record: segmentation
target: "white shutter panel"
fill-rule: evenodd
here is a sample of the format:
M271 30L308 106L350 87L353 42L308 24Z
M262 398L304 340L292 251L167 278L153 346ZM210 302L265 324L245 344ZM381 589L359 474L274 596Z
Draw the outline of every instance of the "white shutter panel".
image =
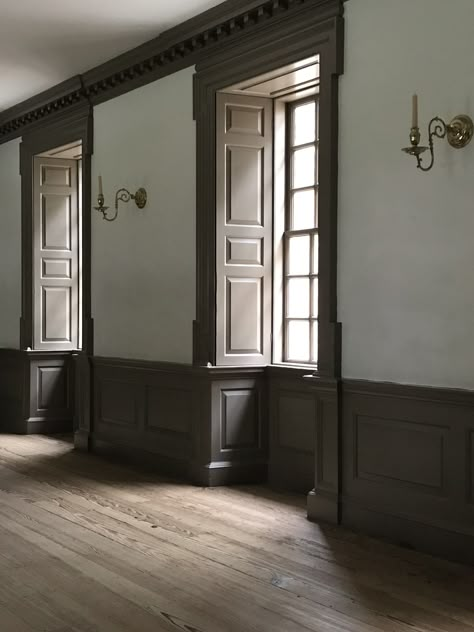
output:
M217 365L246 365L267 364L271 362L272 220L273 103L271 99L217 93L216 174L216 281L217 285L216 346Z
M55 351L72 350L79 348L79 300L78 235L79 231L78 192L78 172L77 161L51 158L36 157L34 164L33 213L33 301L34 309L33 346L35 350Z

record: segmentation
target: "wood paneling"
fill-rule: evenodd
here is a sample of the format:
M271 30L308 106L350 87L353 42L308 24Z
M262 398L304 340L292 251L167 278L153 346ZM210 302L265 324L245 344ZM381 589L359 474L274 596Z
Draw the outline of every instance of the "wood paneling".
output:
M474 549L474 507L468 501L472 493L472 436L470 432L474 410L474 394L469 392L364 382L345 382L344 386L343 405L343 490L343 523L385 536L421 549L440 552L444 555L459 558L467 543Z
M283 488L311 494L308 498L308 511L311 519L321 519L334 522L339 520L339 456L338 385L337 381L326 381L315 378L308 378L306 371L300 369L282 368L270 368L267 370L269 383L270 438L269 461L269 480L271 484Z
M221 390L221 445L223 451L247 448L259 449L261 431L259 424L259 396L258 391L254 388L240 389L242 388L229 388L225 390Z
M102 379L98 384L98 395L99 399L98 420L99 425L104 424L117 424L125 426L138 426L138 409L139 405L138 400L139 394L135 385L124 380Z
M191 432L192 410L192 390L173 387L164 388L160 387L146 386L146 392L145 415L145 428L153 431L188 434Z
M401 421L394 419L382 419L358 414L355 418L355 474L357 478L381 482L382 484L390 486L415 488L419 491L428 491L432 493L442 493L444 488L446 451L446 428L408 421Z
M267 185L272 179L272 148L273 144L272 121L273 104L271 100L218 93L216 99L217 106L216 123L217 127L216 148L217 163L216 180L216 275L217 291L216 332L217 365L267 364L270 360L271 350L270 330L271 324L271 269L272 191Z

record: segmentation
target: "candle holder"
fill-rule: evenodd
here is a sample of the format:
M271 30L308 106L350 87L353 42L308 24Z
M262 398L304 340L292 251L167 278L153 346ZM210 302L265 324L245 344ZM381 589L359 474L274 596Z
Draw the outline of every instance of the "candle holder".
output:
M93 208L102 213L103 219L109 222L115 221L118 215L119 201L127 203L131 200L134 200L136 205L139 209L143 209L146 205L147 201L147 192L144 188L140 188L133 194L123 187L117 190L115 197L115 213L109 217L107 213L109 207L105 205L105 199L103 193L99 193L97 200L98 205Z
M419 127L414 125L410 131L410 141L411 145L402 149L406 153L416 157L417 163L417 168L425 172L431 170L434 164L434 138L447 138L449 145L457 149L463 148L468 145L472 138L474 133L474 125L472 119L467 115L456 115L449 124L439 117L434 117L430 122L428 128L428 146L420 146L421 137ZM430 151L430 162L424 165L421 155L428 150Z

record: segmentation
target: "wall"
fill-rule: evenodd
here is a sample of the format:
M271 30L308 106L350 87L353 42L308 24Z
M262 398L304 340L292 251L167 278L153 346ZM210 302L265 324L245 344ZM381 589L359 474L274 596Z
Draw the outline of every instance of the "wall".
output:
M19 147L21 138L0 146L0 189L1 193L0 202L0 294L2 298L0 312L0 347L11 348L19 348L20 319L21 315L21 181L19 173Z
M407 145L411 116L411 94L417 91L420 99L420 121L424 135L430 117L439 115L448 119L459 113L474 114L474 58L472 44L474 40L474 3L470 0L447 2L443 0L350 0L346 5L346 68L341 83L339 265L339 317L343 326L343 376L347 377L439 386L474 388L474 347L472 340L474 321L474 142L464 150L452 150L445 141L436 141L436 163L431 173L424 174L416 169L415 159L402 154L400 147Z
M94 211L92 230L92 307L95 331L95 355L104 356L190 363L192 359L192 323L195 312L195 127L192 110L192 85L193 67L182 71L96 107L94 113L93 201L97 193L97 175L103 175L106 202L113 208L113 195L120 186L134 190L143 185L148 191L148 204L144 210L138 210L134 203L120 204L118 220L112 223L106 222Z

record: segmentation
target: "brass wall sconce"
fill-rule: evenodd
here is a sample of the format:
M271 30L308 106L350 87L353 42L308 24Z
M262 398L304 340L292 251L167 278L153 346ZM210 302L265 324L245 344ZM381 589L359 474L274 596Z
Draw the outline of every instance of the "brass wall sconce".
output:
M146 205L147 201L147 191L143 188L138 189L135 194L130 193L126 188L120 188L115 195L115 211L114 215L109 217L107 213L109 207L105 205L105 200L103 192L102 177L99 175L99 192L97 200L98 205L93 208L102 213L103 219L110 222L115 221L118 215L118 205L120 201L127 203L131 200L134 200L136 205L139 209L143 209Z
M411 145L402 149L406 153L416 157L417 163L417 168L423 171L428 171L434 166L434 145L433 141L434 137L442 139L447 138L448 143L454 148L458 149L463 148L468 145L472 138L474 133L474 125L472 119L467 115L456 115L449 124L439 117L435 117L429 122L428 131L428 146L420 146L421 135L418 124L418 99L417 94L413 95L412 114L412 126L410 132L410 141ZM429 150L430 152L430 162L425 165L420 155Z

